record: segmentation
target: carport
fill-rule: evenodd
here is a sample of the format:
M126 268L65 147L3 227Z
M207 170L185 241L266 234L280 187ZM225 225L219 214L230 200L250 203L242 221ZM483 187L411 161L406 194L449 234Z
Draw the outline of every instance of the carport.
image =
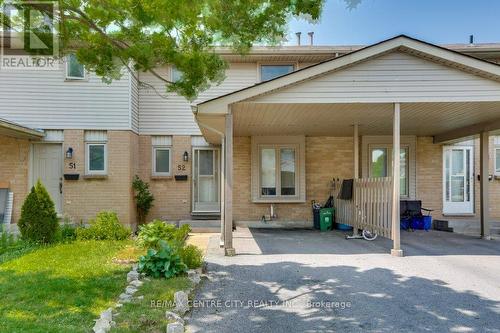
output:
M500 129L500 66L405 36L398 36L393 38L348 54L230 94L201 103L193 107L196 119L207 141L222 146L224 166L222 173L222 200L223 242L227 255L233 255L233 188L235 181L233 174L233 137L238 136L260 137L267 136L352 136L354 144L352 177L358 179L360 175L358 136L371 135L392 135L393 159L389 189L385 189L383 195L388 199L377 209L384 210L367 213L369 222L385 236L393 240L391 254L402 257L399 223L400 176L399 153L401 145L401 135L433 137L436 144L452 142L465 138L480 137L480 175L489 175L489 136ZM489 239L489 218L488 177L480 177L480 202L481 236ZM368 195L363 202L371 205L372 196ZM356 220L345 221L357 228Z

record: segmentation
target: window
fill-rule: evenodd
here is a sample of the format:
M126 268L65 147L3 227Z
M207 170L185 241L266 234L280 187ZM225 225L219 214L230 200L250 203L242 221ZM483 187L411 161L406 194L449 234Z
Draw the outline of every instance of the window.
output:
M107 175L107 131L92 130L90 131L85 131L86 153L86 161L85 166L86 175Z
M290 73L294 71L294 65L292 64L283 64L281 65L261 65L260 68L260 78L261 82L267 81L286 74Z
M183 75L183 73L174 66L172 64L171 69L171 80L172 82L176 82L182 79Z
M66 78L69 79L74 80L78 80L85 79L85 70L83 65L79 63L75 54L71 54L66 57L67 64L66 67Z
M392 156L392 148L388 147L384 147L370 147L370 172L369 176L374 178L381 177L387 177L391 176ZM408 161L409 151L409 147L404 147L400 149L400 197L409 197L409 165Z
M87 143L87 156L86 161L87 159L87 164L86 173L89 175L105 175L107 172L107 150L106 143Z
M296 164L296 148L292 147L278 147L264 147L260 149L260 192L263 197L279 196L283 197L296 196L297 192L296 183L297 183Z
M170 148L166 147L153 147L153 175L158 176L170 176L171 173L170 168L171 163L170 160Z
M495 150L495 173L496 175L500 175L500 147L496 147Z

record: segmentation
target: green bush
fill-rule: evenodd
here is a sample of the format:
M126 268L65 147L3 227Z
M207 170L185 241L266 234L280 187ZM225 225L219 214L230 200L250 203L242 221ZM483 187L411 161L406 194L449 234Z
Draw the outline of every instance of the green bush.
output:
M160 240L158 243L158 249L148 249L147 254L139 258L138 271L152 277L157 278L163 277L170 278L186 272L188 267L182 261L179 255L173 246L172 248L165 240Z
M58 241L63 242L70 242L76 240L77 234L76 235L76 230L77 228L73 225L65 223L60 226L58 234Z
M140 225L145 223L147 215L152 207L153 207L154 197L149 188L149 184L142 180L136 175L132 183L132 187L135 193L136 208L138 220L138 222Z
M76 229L76 239L81 240L122 240L126 239L131 235L131 231L120 223L116 213L114 212L103 211L98 213L95 219L89 221L90 227L86 228L80 227Z
M56 240L56 236L58 227L58 221L54 203L49 194L39 179L24 201L21 211L21 216L18 225L20 231L23 239L34 242L41 243L50 243Z
M172 246L177 247L182 247L188 234L191 230L189 225L184 225L179 228L160 220L155 220L139 227L139 232L137 238L137 245L143 248L152 248L159 249L159 241L163 240L167 242Z
M180 248L179 251L178 251L182 261L189 269L193 269L201 267L203 260L203 254L201 250L197 247L194 245L187 245L187 246Z

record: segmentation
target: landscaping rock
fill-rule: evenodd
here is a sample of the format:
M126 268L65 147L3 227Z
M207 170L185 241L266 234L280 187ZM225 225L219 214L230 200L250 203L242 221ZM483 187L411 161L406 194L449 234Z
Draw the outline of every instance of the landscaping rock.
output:
M139 278L139 273L137 271L133 270L131 271L127 274L127 282L132 282L130 281L138 280Z
M112 308L108 308L108 309L102 312L100 316L100 319L103 320L112 321Z
M111 327L110 321L103 319L98 319L95 324L93 328L94 333L105 333L109 331Z
M199 272L196 270L188 270L188 279L192 281L195 285L196 284L200 283L200 279L201 280Z
M173 322L175 323L170 323L167 325L167 329L166 332L169 333L184 333L184 326L183 324L178 322Z
M189 295L185 292L183 291L179 291L174 294L175 310L178 314L183 315L188 311L189 311L188 296Z
M129 285L130 286L136 287L137 288L141 286L142 286L143 282L139 280L134 280L130 282Z
M137 288L136 288L132 286L128 286L125 291L126 294L133 295L136 291L137 293Z
M175 313L170 311L166 311L165 314L165 316L168 321L177 322L184 324L184 320L179 315Z
M131 300L132 299L132 295L123 293L119 295L119 301L122 303L129 303Z

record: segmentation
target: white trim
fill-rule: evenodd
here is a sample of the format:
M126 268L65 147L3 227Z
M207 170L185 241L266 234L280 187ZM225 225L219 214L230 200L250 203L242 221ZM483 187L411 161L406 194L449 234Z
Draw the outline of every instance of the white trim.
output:
M108 158L107 143L105 142L86 142L85 145L85 175L107 175L108 165ZM89 156L90 150L90 146L102 146L100 145L104 146L104 170L90 170L90 160Z
M265 82L267 81L262 81L262 75L261 67L264 66L289 66L291 65L293 67L292 72L296 71L299 67L299 65L298 61L275 61L277 62L269 61L265 61L261 62L257 62L257 74L258 82Z
M221 176L222 178L221 165L222 161L221 156L221 149L216 147L206 146L192 146L191 153L191 169L192 175L191 194L191 212L194 214L206 213L209 214L217 214L221 212L221 199L222 201L221 192ZM195 210L195 194L196 196L195 187L195 182L198 182L199 186L199 175L196 175L194 171L198 169L199 174L199 168L195 168L195 158L196 150L210 150L214 151L215 163L213 172L216 179L217 197L217 209L213 210Z
M252 138L251 153L251 184L252 202L259 203L277 203L281 202L296 203L302 203L306 201L305 148L305 136L257 136ZM276 175L277 196L262 196L260 185L261 181L260 160L260 153L262 148L272 148L276 149L285 148L295 148L295 158L296 194L293 196L283 196L279 195L279 160L279 153L275 155L277 160L276 171Z
M155 176L171 176L172 172L172 150L171 146L157 145L153 145L152 148L152 175ZM169 171L167 172L160 172L156 171L156 151L158 150L165 150L169 152Z
M86 70L84 65L82 65L83 69L83 77L79 77L71 76L69 74L70 59L70 55L67 55L66 57L65 76L65 80L70 81L83 81L87 80L87 75Z
M500 176L500 166L498 163L497 165L498 159L497 154L500 154L500 145L496 145L495 147L494 145L494 173L496 176Z
M460 215L469 215L475 213L475 181L474 177L475 173L475 158L474 145L469 146L461 145L444 145L442 151L442 185L441 183L442 191L442 197L443 215L455 216ZM446 199L446 152L455 149L470 150L469 172L470 172L469 178L470 186L469 185L470 193L470 199L467 203L466 201L459 203L448 202Z

